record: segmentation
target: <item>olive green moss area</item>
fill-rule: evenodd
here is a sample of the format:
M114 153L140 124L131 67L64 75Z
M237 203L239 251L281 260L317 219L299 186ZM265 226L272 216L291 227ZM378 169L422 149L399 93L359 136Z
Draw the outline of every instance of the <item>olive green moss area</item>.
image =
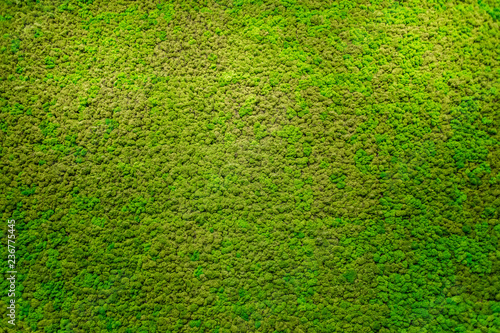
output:
M16 219L17 312L15 329L7 323L8 281L1 279L0 332L277 332L430 333L451 332L500 333L500 4L499 0L425 1L213 0L209 1L33 0L0 2L0 105L1 273L7 272L7 219Z

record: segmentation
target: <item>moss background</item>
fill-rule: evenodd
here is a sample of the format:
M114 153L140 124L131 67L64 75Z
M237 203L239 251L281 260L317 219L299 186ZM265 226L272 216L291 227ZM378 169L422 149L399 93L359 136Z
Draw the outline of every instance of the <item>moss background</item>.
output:
M500 332L500 162L499 137L500 107L500 4L498 0L434 1L353 1L277 0L157 1L3 1L0 5L0 134L1 242L7 244L7 218L17 220L18 319L16 329L7 328L6 292L0 302L0 329L15 332L403 332ZM7 247L1 246L0 269L7 271ZM8 290L5 279L0 290Z

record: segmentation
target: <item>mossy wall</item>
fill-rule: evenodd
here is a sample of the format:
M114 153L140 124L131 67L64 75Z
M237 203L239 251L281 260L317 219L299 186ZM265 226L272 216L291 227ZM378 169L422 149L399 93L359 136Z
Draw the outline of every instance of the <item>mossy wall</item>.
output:
M14 332L404 332L500 332L500 163L499 136L500 108L500 3L496 1L324 1L276 0L158 1L41 1L2 1L0 7L0 135L1 243L7 243L7 219L17 220L17 328L7 325L6 293L0 299L0 328ZM2 245L0 268L7 271L7 247ZM7 290L8 282L3 280L1 290Z

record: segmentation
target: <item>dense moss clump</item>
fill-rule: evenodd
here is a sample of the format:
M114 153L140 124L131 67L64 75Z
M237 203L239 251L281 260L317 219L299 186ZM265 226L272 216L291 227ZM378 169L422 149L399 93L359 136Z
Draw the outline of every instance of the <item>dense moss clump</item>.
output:
M7 244L7 219L16 219L17 316L15 329L6 322L8 280L2 280L0 331L35 332L395 332L500 332L500 133L500 3L496 0L447 1L443 0L419 1L220 0L198 1L11 0L0 3L0 169L2 244ZM7 246L1 246L0 267L7 272Z

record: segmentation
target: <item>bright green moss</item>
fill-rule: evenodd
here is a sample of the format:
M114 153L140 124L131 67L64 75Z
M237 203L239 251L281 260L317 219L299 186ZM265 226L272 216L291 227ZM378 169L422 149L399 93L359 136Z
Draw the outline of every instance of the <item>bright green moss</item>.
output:
M51 4L36 1L0 4L1 53L0 152L3 220L16 219L17 329L24 332L82 331L139 332L497 332L499 310L499 218L498 99L500 72L498 54L498 2L487 0L475 2L368 2L246 1L166 1L152 2L67 0ZM7 322L2 320L0 332L9 330ZM0 261L7 268L6 254Z

